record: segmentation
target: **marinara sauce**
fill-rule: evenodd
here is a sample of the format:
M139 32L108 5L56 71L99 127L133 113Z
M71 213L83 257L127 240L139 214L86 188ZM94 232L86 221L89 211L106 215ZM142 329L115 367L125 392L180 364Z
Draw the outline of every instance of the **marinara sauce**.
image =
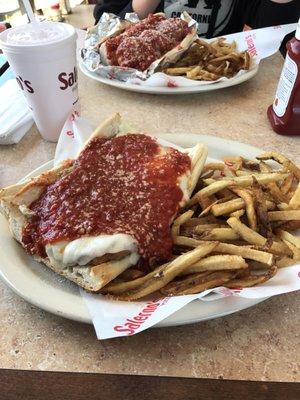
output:
M166 19L163 15L150 15L147 18L129 27L121 35L107 39L105 43L108 59L112 65L116 65L128 68L134 68L144 72L151 64L177 45L185 38L190 31L187 22L177 18Z
M72 171L44 189L39 198L31 204L30 208L35 214L23 230L22 242L29 253L45 256L45 244L66 240L73 240L83 236L123 233L131 235L137 240L139 253L144 260L154 259L158 261L167 260L171 256L172 244L170 232L170 224L184 195L178 183L179 177L191 168L189 156L169 147L163 152L154 138L141 134L131 134L110 139L104 138L94 138L74 162Z

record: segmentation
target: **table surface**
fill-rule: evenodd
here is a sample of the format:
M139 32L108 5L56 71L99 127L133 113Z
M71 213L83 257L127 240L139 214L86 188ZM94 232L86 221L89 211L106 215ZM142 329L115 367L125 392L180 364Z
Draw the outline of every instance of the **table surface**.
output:
M300 296L295 293L283 295L270 299L254 307L224 318L187 326L149 330L137 336L98 342L92 326L69 321L47 313L25 302L0 281L0 364L2 368L141 374L229 379L268 380L293 382L299 380L299 353L296 349L299 344L299 316ZM175 135L207 134L251 144L266 150L279 150L300 164L300 138L279 136L270 129L265 110L272 101L284 59L278 54L262 62L257 76L242 85L206 94L179 96L174 97L136 94L105 86L89 79L79 73L79 90L82 112L95 126L105 118L118 111L141 129L153 133L169 132ZM54 157L55 144L46 142L41 139L34 126L18 145L0 147L0 187L13 183L35 168ZM93 22L91 7L80 6L67 18L77 27L87 26Z

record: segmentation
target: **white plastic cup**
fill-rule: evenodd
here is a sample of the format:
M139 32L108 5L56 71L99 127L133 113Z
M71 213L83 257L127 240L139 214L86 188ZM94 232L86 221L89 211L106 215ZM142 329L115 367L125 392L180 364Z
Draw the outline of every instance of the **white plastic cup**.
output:
M63 126L68 116L78 101L78 89L76 59L76 41L77 35L74 28L70 25L56 22L43 22L39 23L33 23L6 30L0 34L0 47L7 59L26 98L41 136L47 141L56 142Z

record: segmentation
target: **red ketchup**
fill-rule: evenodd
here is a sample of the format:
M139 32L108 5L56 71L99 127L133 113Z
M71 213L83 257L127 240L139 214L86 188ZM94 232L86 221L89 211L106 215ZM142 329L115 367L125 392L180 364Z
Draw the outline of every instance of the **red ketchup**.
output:
M290 40L287 44L287 53L285 61L278 85L273 105L270 106L267 113L273 129L277 133L285 135L300 135L300 18L299 21L295 37Z

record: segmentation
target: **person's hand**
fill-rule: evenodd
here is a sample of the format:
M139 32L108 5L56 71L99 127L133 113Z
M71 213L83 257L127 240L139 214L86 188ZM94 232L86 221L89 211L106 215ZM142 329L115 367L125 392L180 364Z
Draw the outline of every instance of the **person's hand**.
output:
M4 31L5 29L6 31L6 25L4 23L0 23L0 33Z
M155 11L160 2L160 0L132 0L132 7L135 13L136 12L137 13L140 19L146 18L147 17L149 13L151 13Z

